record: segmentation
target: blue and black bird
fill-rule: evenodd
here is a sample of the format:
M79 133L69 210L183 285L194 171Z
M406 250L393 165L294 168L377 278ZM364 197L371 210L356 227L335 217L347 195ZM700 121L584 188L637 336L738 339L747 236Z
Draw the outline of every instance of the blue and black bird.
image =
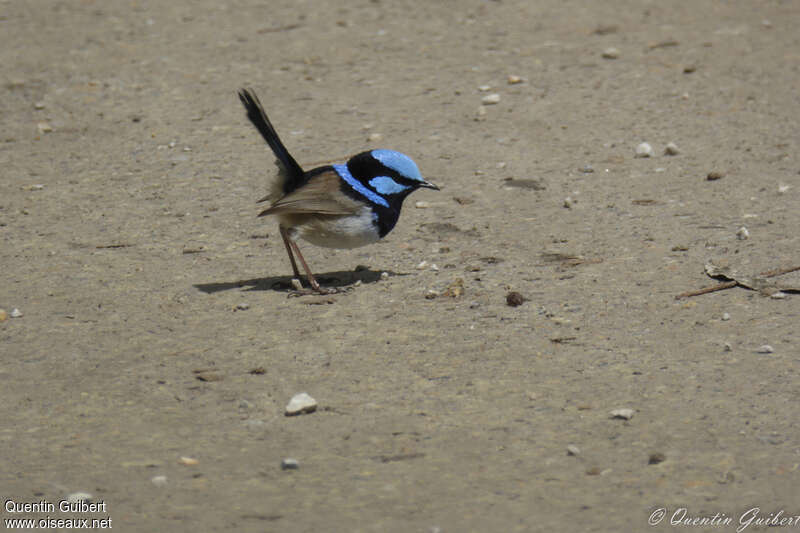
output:
M420 188L439 190L437 186L425 180L413 160L400 152L378 149L360 153L350 158L347 163L319 167L305 172L284 146L254 92L247 89L240 89L239 95L249 118L275 154L279 168L278 178L272 181L270 193L258 202L272 202L259 216L274 215L278 217L280 230L295 276L300 277L294 255L298 258L314 291L322 293L331 292L321 288L301 254L296 241L301 238L315 245L332 248L354 248L377 242L393 229L399 217L403 201L410 193Z

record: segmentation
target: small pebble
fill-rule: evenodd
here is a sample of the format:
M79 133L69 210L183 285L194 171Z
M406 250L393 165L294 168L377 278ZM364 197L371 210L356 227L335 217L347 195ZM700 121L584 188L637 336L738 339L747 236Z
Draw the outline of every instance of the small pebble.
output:
M430 265L430 270L433 271L439 271L439 267L434 263Z
M518 292L514 291L510 291L506 296L506 301L507 305L513 307L517 307L523 304L526 300L524 296Z
M429 208L430 207L430 203L426 201L419 201L415 202L415 207L421 209Z
M52 127L49 123L45 122L40 122L37 124L37 128L40 133L49 133L53 131Z
M602 57L606 59L616 59L620 56L620 52L617 48L613 47L610 47L605 49L602 53Z
M514 75L512 74L507 77L507 81L509 85L518 84L523 82L524 80L520 76Z
M423 270L428 266L428 262L425 260L424 260L420 262L416 267L417 270Z
M250 431L257 432L262 431L266 426L265 421L258 419L249 419L244 422L244 427Z
M306 393L302 392L292 397L285 409L285 416L293 416L308 413L313 413L317 408L317 404L316 400Z
M725 342L723 346L723 351L728 352L732 351L732 346L729 342Z
M251 306L247 303L241 303L237 304L235 309L238 310L248 310L250 307Z
M610 412L611 418L629 420L633 417L635 410L628 408L623 408L619 409L615 409Z
M68 502L73 504L78 503L82 501L86 502L90 502L93 497L93 495L87 492L76 492L68 495L66 499Z
M721 179L725 176L725 173L720 171L712 171L707 174L706 179L708 181L715 181Z
M186 456L181 456L179 459L179 463L180 463L187 466L193 466L199 464L199 460L198 459Z
M384 271L380 275L380 280L384 281L388 280L390 276L389 273Z
M742 240L746 240L748 239L750 235L749 231L746 227L742 226L737 230L736 235L737 239Z
M151 482L156 486L165 486L167 483L167 477L164 475L158 475L151 478Z
M648 464L651 465L658 464L663 462L667 459L666 458L665 454L661 452L653 452L655 453L651 453L648 459Z
M40 110L45 108L45 104L43 101L39 101L34 104L35 109Z
M23 316L23 314L19 309L15 308L11 311L9 316L12 318L19 318Z
M0 310L0 322L2 322L8 319L8 314L5 310L1 309Z
M425 298L428 299L433 299L437 298L440 294L439 291L433 289L429 289L425 294Z
M648 142L643 142L636 146L635 151L635 156L638 158L648 158L652 156L654 152L652 147Z
M778 189L778 193L780 194L784 194L792 187L789 185L783 184L779 184Z
M665 155L672 156L676 155L680 153L680 151L678 147L675 143L671 142L666 145L664 152Z
M292 458L286 458L281 461L281 470L295 470L299 469L299 463L296 459Z
M500 102L500 95L496 93L492 93L485 96L481 98L481 100L482 104L487 105L492 105L496 104Z
M729 313L725 312L724 314L723 312L721 319L722 321L726 321L730 320L731 316Z
M302 288L302 284L299 279L295 278L291 279L291 284L294 289L298 291L302 291L303 287Z
M368 141L371 142L376 142L382 140L383 137L381 133L371 133L368 137Z
M487 92L491 90L491 86L487 84L486 84L479 86L478 89L481 92Z
M567 454L571 456L576 456L580 455L581 452L579 448L575 445L571 444L567 446Z
M581 172L584 173L593 173L594 171L593 167L592 166L588 164L578 170Z
M770 298L775 299L784 299L787 297L786 293L785 293L781 291L777 291L771 294L770 293Z
M568 196L568 197L565 198L563 202L563 207L568 209L572 207L574 202L572 198Z
M770 345L765 344L761 346L756 349L756 353L767 354L774 353L774 348Z

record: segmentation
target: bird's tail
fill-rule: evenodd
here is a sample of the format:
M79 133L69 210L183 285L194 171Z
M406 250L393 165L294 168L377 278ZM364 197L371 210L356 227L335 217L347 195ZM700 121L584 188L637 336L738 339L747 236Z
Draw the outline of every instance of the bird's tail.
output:
M287 179L284 185L284 194L290 192L300 185L305 174L302 168L291 155L284 145L276 132L255 93L250 89L241 89L238 94L242 103L247 111L247 116L268 144L285 171Z

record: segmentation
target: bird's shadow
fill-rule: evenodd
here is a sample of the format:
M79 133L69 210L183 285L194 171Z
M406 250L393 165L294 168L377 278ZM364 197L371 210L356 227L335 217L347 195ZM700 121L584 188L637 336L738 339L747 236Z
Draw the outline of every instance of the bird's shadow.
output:
M255 278L246 280L228 281L194 284L193 286L205 293L210 294L227 290L244 288L248 291L264 291L269 290L288 293L294 291L292 283L293 276L277 276L275 277ZM387 272L391 276L400 275L389 271L375 271L368 268L360 268L352 271L341 271L316 274L315 277L322 287L340 288L352 285L359 281L364 284L369 283L374 283L380 280L382 272ZM306 287L307 282L304 276L301 280Z

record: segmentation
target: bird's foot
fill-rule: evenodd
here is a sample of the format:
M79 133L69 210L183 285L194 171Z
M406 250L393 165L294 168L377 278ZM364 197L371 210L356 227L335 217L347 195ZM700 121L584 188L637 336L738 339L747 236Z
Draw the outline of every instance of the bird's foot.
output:
M289 293L289 297L297 297L313 295L331 295L344 293L352 290L352 287L338 288L340 287L322 287L317 284L309 288L303 287L299 279L295 278L291 280L293 290Z

